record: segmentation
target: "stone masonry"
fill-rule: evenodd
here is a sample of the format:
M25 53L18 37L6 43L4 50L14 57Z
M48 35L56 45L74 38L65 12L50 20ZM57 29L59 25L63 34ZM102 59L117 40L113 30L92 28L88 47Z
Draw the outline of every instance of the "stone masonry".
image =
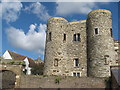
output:
M76 76L85 77L89 76L98 77L106 77L110 76L110 66L115 65L117 65L115 61L115 52L116 54L114 47L114 40L112 36L112 19L111 12L107 10L101 9L97 10L95 10L90 12L88 15L87 20L76 21L74 22L69 22L65 19L60 17L55 17L51 18L48 20L47 33L46 41L45 58L44 75L51 75L70 76Z

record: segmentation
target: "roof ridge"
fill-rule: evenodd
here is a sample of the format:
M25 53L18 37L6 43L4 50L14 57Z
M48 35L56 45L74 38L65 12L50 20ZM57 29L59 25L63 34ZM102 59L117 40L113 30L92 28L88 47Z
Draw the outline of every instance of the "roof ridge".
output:
M21 57L23 59L28 58L34 60L32 58L25 56L15 52L8 50L8 51L12 58L13 57L15 60L17 57Z

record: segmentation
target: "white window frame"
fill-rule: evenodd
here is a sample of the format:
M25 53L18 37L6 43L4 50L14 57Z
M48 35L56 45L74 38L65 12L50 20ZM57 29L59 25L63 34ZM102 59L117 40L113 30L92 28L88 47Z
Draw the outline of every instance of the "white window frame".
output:
M77 74L79 73L80 75L79 77L81 77L81 73L82 72L78 72L74 71L73 73L72 71L72 76L74 77L78 77ZM74 76L74 72L76 75Z

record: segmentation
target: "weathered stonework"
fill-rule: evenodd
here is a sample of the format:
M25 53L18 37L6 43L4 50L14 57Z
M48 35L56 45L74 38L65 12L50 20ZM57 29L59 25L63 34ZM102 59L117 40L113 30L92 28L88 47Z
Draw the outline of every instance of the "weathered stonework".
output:
M81 77L93 76L96 77L105 77L110 76L110 66L112 65L116 65L115 61L115 57L114 42L113 37L111 37L112 22L111 12L107 10L103 10L99 9L100 10L95 10L89 13L88 16L87 20L78 21L74 22L69 22L65 19L60 17L54 17L48 20L47 33L46 41L45 60L44 74L47 75L58 75L73 76L74 73L79 73ZM74 37L75 33L76 35L80 34L80 40L76 41L74 41ZM79 66L77 67L74 66L75 61L76 57L78 60ZM98 30L98 34L95 35L95 28L99 29ZM57 60L57 65L55 65L55 60ZM108 64L104 63L106 62L108 62ZM78 35L77 38L79 37Z

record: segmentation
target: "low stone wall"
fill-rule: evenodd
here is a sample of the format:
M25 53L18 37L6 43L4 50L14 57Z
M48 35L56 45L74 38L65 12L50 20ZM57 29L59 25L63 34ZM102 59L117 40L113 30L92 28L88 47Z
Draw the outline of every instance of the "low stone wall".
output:
M27 76L23 75L25 76L21 76L20 88L104 88L106 87L106 83L104 78L93 78L85 77L81 78L77 77L65 77L49 76L50 77L46 76L47 77L39 76L35 76L29 75L31 76ZM54 82L59 81L59 84Z

